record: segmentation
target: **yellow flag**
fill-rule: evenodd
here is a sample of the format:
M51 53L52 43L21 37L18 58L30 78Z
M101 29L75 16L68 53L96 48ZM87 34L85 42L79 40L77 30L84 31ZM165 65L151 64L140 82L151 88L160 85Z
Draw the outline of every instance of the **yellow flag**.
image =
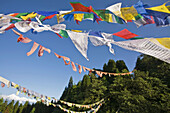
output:
M135 20L135 16L139 15L138 14L136 9L132 6L133 7L127 7L121 8L122 15L125 20Z
M74 20L82 21L82 20L84 16L84 14L74 14Z
M35 18L36 16L38 14L33 12L25 16L21 16L21 17L23 20L27 20L29 18Z
M70 31L79 32L83 32L80 30L72 30Z
M114 23L113 22L113 14L105 14L105 21L110 22Z
M49 98L48 96L48 100L51 100L50 96Z
M144 8L147 9L160 12L169 13L170 13L170 12L166 6L165 7L166 3L164 3L164 4L159 6L148 8Z
M170 38L156 38L156 39L160 44L169 49L170 49Z
M16 88L20 86L17 84L13 87Z

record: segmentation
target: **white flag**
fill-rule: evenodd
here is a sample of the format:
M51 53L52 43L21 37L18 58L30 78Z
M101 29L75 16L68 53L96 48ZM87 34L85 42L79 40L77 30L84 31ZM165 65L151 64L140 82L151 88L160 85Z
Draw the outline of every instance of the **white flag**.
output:
M88 60L87 54L88 44L88 33L80 33L71 31L67 31L68 34L75 46L84 57Z

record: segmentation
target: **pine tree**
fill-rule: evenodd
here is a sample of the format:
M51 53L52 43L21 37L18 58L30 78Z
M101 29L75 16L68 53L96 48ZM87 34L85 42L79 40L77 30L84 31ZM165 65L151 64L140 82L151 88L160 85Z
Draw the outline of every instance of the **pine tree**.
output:
M19 106L19 102L18 100L15 104L13 109L13 113L17 113L17 111Z
M71 75L68 86L68 90L70 88L72 88L73 84L73 79Z
M3 113L5 110L7 106L8 101L6 99L5 101L2 105L1 108L1 112Z
M30 113L34 113L35 111L35 107L33 107Z
M128 72L128 69L124 61L123 60L119 60L117 61L116 62L116 67L118 68L119 72L123 72L124 69L124 71L127 70Z
M23 107L23 105L21 103L18 108L17 113L22 113Z
M7 106L5 112L8 113L12 113L13 112L14 104L14 100L12 100Z
M3 103L3 102L4 101L2 97L0 100L0 113L2 111Z

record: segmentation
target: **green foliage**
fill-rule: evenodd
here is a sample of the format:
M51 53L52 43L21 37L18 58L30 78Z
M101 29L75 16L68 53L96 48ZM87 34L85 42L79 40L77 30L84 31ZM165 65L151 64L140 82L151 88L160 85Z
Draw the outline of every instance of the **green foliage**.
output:
M6 99L5 101L2 105L1 108L1 112L3 113L6 109L8 101Z
M127 72L128 70L128 69L124 61L123 60L120 60L116 61L116 67L118 68L119 72Z
M71 75L68 86L68 88L72 88L73 84L73 79Z
M170 87L169 89L170 84L169 80L170 74L170 65L166 63L152 57L143 55L138 57L135 68L136 70L133 75L117 76L113 76L109 77L109 75L104 75L100 78L93 72L89 75L84 75L83 79L76 84L73 84L73 78L71 77L69 81L68 85L65 89L60 99L70 102L80 104L91 104L96 102L104 98L105 102L101 108L99 109L98 113L168 113L170 110ZM16 102L14 106L14 100L8 104L7 99L4 103L2 98L0 100L0 112L5 113L64 113L64 111L60 110L58 107L48 106L40 102L35 102L37 103L31 105L27 102L23 105ZM118 72L125 73L129 71L127 67L124 62L125 61L120 60L115 62L114 60L109 60L108 63L105 63L101 71L110 72L114 72L114 73ZM65 108L70 110L77 111L85 111L90 109L73 107L69 107L66 105L59 103Z
M35 113L35 108L34 106L30 113Z
M113 77L109 77L108 75L104 75L101 79L96 77L95 73L93 73L89 76L88 74L84 76L82 81L78 82L78 84L73 86L69 94L63 97L66 101L83 104L88 104L93 103L100 100L100 99L105 98L105 103L98 112L101 113L115 113L113 112L124 113L164 113L170 110L170 104L169 97L170 99L169 86L169 75L170 65L155 58L144 55L139 57L136 64L135 71L134 75L119 76ZM125 61L120 60L115 62L114 60L110 60L107 64L105 63L103 67L103 71L108 72L121 72L125 73L128 72L128 69L124 62ZM80 111L80 109L72 107L71 110ZM66 106L63 107L70 109ZM90 77L90 82L88 81Z
M2 112L3 102L4 101L2 97L0 100L0 112Z
M19 106L19 102L18 100L15 104L13 109L13 113L17 113L17 111Z

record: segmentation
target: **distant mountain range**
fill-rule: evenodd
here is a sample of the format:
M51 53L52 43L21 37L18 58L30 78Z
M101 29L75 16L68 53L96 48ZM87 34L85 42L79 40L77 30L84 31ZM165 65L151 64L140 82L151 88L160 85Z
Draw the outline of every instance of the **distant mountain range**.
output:
M20 97L14 94L10 94L12 95L0 95L0 98L3 98L5 101L7 98L8 102L14 100L15 101L19 101L19 103L26 103L24 102L29 101L30 105L31 103L35 103L38 102L34 99L29 99L25 97Z

